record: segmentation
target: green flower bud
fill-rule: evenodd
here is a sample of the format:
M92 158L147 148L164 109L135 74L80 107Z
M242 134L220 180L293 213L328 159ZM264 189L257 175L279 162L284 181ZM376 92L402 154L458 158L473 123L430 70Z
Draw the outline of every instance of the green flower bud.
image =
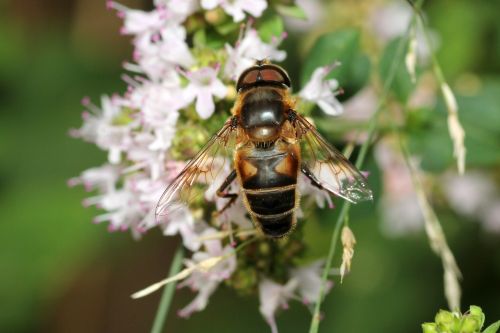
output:
M483 315L483 311L482 310L479 306L471 305L469 309L470 314L474 315L479 316Z
M439 332L435 323L425 323L423 324L422 325L422 332L425 333L439 333Z
M188 17L184 23L185 26L188 33L191 33L204 28L206 24L203 19L203 18L197 15L193 15Z
M479 306L476 306L472 305L471 307L470 305L469 311L471 315L476 316L479 318L480 328L482 328L484 324L485 318L485 316L482 310Z
M226 284L232 287L241 295L251 295L256 290L258 282L258 278L257 273L254 269L251 269L247 267L243 267L235 272L229 279L225 281Z
M268 243L267 242L263 242L259 244L259 253L263 256L268 255L270 252L270 247Z
M172 147L170 151L173 158L177 160L185 160L191 158L201 149L208 139L209 135L205 130L194 126L189 122L182 124L178 124L177 129L177 133L172 142Z
M468 316L463 317L462 322L460 333L474 333L479 332L480 328L481 328L480 323L480 319L478 316L470 315Z
M438 310L440 311L436 314L435 319L436 324L441 325L450 326L453 324L455 317L451 312L444 310Z

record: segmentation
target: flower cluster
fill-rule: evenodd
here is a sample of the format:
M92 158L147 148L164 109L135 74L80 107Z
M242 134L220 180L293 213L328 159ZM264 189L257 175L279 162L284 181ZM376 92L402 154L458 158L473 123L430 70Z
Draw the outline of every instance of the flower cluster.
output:
M442 179L444 194L451 208L456 212L465 217L474 219L480 222L485 231L496 233L500 233L500 196L495 186L495 179L485 172L477 170L468 173L462 176L450 173L444 175Z
M289 299L300 297L306 304L313 301L319 294L321 261L302 267L296 267L291 259L304 248L301 239L292 237L277 244L257 236L240 200L220 216L207 221L203 210L213 206L220 209L226 202L213 194L223 178L223 172L205 192L205 201L199 208L182 207L160 222L155 219L154 210L162 192L194 154L229 115L226 111L235 98L234 83L240 73L257 59L283 61L287 54L278 48L286 34L275 36L269 41L264 41L252 23L240 27L235 23L243 21L247 16L260 17L269 4L264 0L246 1L188 0L156 0L154 9L149 12L127 8L113 1L107 3L123 20L122 34L131 35L134 48L132 60L123 64L128 73L122 77L129 86L123 95L103 96L99 106L84 97L83 125L78 129L71 130L71 135L94 144L108 153L108 160L104 165L84 171L80 176L69 180L70 186L81 184L89 191L96 191L95 195L84 200L84 205L95 205L105 212L95 218L95 223L108 222L110 231L131 231L136 238L151 228L159 226L166 236L180 235L184 245L193 255L185 261L186 268L175 278L198 293L194 300L178 313L183 317L204 309L210 296L222 282L244 292L259 290L261 297L260 311L275 332L274 314L279 307L284 307ZM332 66L316 70L299 95L305 100L316 102L328 114L339 114L343 110L336 98L337 81L325 79ZM300 185L304 194L311 194L321 206L330 199L302 179ZM278 275L271 274L267 268L276 263L283 265L283 271ZM276 256L258 257L266 248L277 247ZM237 253L234 246L250 240L254 242ZM234 29L225 35L217 29L224 24Z
M441 310L436 314L434 322L429 322L422 324L422 333L479 333L484 325L485 321L485 315L480 307L472 305L466 313L462 314L458 312L453 312ZM483 332L496 332L500 323L495 323L484 330Z

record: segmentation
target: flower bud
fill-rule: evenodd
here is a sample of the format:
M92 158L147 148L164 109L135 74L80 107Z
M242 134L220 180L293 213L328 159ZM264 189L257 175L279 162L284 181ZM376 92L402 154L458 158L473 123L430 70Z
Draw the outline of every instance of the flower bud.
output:
M234 85L228 85L226 94L225 99L231 101L235 99L237 94L237 93L236 89Z
M426 323L422 324L422 332L425 333L436 333L440 332L438 331L435 323Z
M482 309L478 306L471 305L469 309L470 314L476 316L482 316L484 315Z
M342 230L341 237L343 248L342 263L340 267L341 283L345 274L350 271L351 263L354 253L354 246L356 242L354 235L351 230L348 226L344 226Z
M265 242L263 242L259 244L259 251L261 255L266 256L264 255L269 255L271 249L270 248L269 244Z
M436 316L435 321L441 331L446 332L452 332L455 322L456 318L451 312L443 310L440 310Z
M474 333L479 332L479 331L481 327L480 323L480 319L478 316L470 315L468 316L463 317L461 326L460 333Z
M481 329L484 324L485 318L485 316L482 310L479 306L477 306L472 305L469 309L470 315L477 317L478 317L480 323L480 327Z
M211 10L207 11L206 11L204 15L205 19L209 24L216 25L222 22L225 16L223 11L219 8Z

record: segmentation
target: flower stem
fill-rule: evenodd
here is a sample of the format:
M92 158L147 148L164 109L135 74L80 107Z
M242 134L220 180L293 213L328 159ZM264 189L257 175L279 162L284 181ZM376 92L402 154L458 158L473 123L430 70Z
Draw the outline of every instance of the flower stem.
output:
M419 9L414 7L414 11L417 17L417 21L420 25L423 31L424 39L430 54L432 62L432 70L438 83L448 111L448 126L451 140L453 141L454 153L453 153L457 163L457 168L461 176L465 171L466 156L465 137L465 132L458 116L458 106L454 95L446 80L441 67L438 61L432 45L432 41L426 26L423 14Z
M410 153L400 134L401 133L397 133L402 154L410 173L417 196L417 200L424 217L425 227L426 233L428 237L431 248L441 259L444 272L444 282L445 296L448 302L449 309L453 311L460 311L460 307L461 289L459 281L462 277L462 275L455 258L448 244L443 230L439 220L434 210L428 200L420 176L420 171L417 165L411 161Z
M354 165L359 169L362 167L369 148L376 134L377 130L378 117L382 109L383 110L389 96L390 89L396 74L397 70L400 65L404 49L407 42L411 25L410 23L403 38L399 41L395 56L388 75L384 83L380 98L375 111L369 120L368 133L368 138L362 145L357 159ZM310 327L309 333L317 333L319 329L321 304L324 298L325 294L328 277L330 272L341 227L348 215L351 203L344 201L338 217L335 226L331 239L327 258L323 272L319 295L316 301ZM418 6L421 6L421 1L419 1Z
M165 286L155 317L151 333L161 333L168 313L175 289L176 283L174 282ZM179 245L172 260L168 276L172 276L176 275L180 271L182 264L182 260L184 256L184 253L182 245Z

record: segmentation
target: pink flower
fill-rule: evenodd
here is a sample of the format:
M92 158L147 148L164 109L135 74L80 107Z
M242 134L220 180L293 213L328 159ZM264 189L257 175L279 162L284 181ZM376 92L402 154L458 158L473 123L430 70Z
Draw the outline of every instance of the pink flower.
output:
M290 272L291 278L296 280L298 285L297 286L298 292L302 299L305 304L310 304L316 301L319 296L322 279L321 277L325 260L321 259L315 261L308 265L292 269ZM332 286L331 282L327 283L327 288L326 292L328 292Z
M398 236L421 230L424 225L424 219L419 205L409 169L400 153L392 146L396 143L386 140L378 143L375 147L375 157L378 164L383 172L383 192L380 203L380 208L382 216L382 230L387 234L393 236Z
M286 52L278 50L277 47L281 42L285 36L277 36L272 40L270 44L264 43L260 38L257 31L254 29L250 28L245 31L244 37L237 41L236 45L233 47L227 44L225 46L228 57L224 70L224 75L228 78L235 80L244 70L254 64L256 60L269 59L267 60L283 61L286 57Z
M344 113L343 114L343 119L346 119L354 121L368 121L371 116L375 110L374 109L373 105L376 105L377 99L378 97L376 93L374 88L368 87L363 89L343 104Z
M495 180L484 171L475 170L470 171L463 175L447 174L443 179L443 183L444 193L451 207L458 213L465 216L479 220L485 230L493 232L500 232L500 196L495 186Z
M156 0L154 9L150 12L134 9L130 9L123 5L113 1L108 1L107 6L118 11L118 15L123 18L124 22L122 29L122 33L140 36L146 35L151 38L162 29L172 25L178 25L184 22L186 18L198 9L197 0Z
M402 36L405 34L413 15L412 8L406 4L398 2L390 2L385 5L376 9L367 22L367 29L373 31L375 36L382 42L385 43L397 37ZM416 53L415 56L422 62L427 62L430 56L430 51L425 40L425 36L423 31L416 25L413 38L416 45L414 45ZM431 40L432 48L437 48L439 45L439 38L434 31L430 30L429 33Z
M128 148L131 142L131 132L133 128L137 126L137 122L132 119L128 122L124 124L117 123L115 119L119 118L122 112L122 106L123 100L116 98L111 99L107 96L102 96L101 101L101 109L86 100L84 104L90 110L84 113L84 125L79 129L71 131L72 136L82 138L87 141L95 143L99 148L108 151L108 159L111 164L117 164L121 162L121 153Z
M500 198L495 199L497 200L491 202L485 209L485 211L481 213L481 221L484 228L488 231L496 233L500 233Z
M155 137L151 132L135 133L132 143L127 151L127 159L134 163L126 169L127 172L140 171L147 172L151 179L155 180L159 179L164 170L164 151L153 150L149 147L155 142Z
M293 3L304 11L306 17L304 19L286 16L284 17L287 28L294 31L301 32L310 31L317 27L322 26L325 22L325 18L328 14L328 12L324 10L324 6L321 0L295 0Z
M278 331L275 319L275 312L280 308L288 309L288 300L297 298L296 293L298 292L306 304L317 300L321 283L322 266L325 260L318 260L306 266L295 268L290 271L290 280L284 285L279 284L267 278L262 278L259 287L259 291L260 305L259 310L270 326L273 333L277 333ZM327 291L331 288L332 284L327 285Z
M286 308L288 307L288 301L294 297L294 292L298 285L298 281L294 279L289 280L284 286L266 278L263 278L259 285L259 293L260 305L259 310L271 328L272 333L278 333L277 325L275 319L275 313L279 307Z
M130 108L140 109L140 118L143 129L143 133L148 136L139 138L142 143L148 140L147 145L141 144L136 144L131 146L131 150L136 150L137 148L149 150L153 152L162 153L169 149L175 134L177 121L180 109L186 107L190 102L183 94L177 79L167 82L159 83L143 80L141 85L136 88L129 94ZM138 137L134 137L134 143L139 143ZM159 162L163 163L163 160Z
M121 174L121 168L115 165L105 164L105 165L98 167L91 168L84 171L79 177L71 178L68 182L68 186L74 186L82 184L88 192L89 191L96 189L104 193L112 191L115 189L116 183L119 178Z
M267 2L264 0L250 0L252 1L244 0L201 0L201 6L205 9L210 10L216 8L217 6L221 6L227 14L233 17L234 22L238 22L242 21L245 17L245 11L255 17L260 17L262 13L267 7Z
M219 239L203 241L205 251L197 252L193 254L192 259L187 260L187 267L196 267L201 262L209 260L211 258L219 258L215 266L211 267L207 270L195 269L190 276L179 285L179 287L189 286L193 290L198 291L198 294L192 302L178 312L179 316L184 317L189 317L193 312L202 311L206 306L210 297L222 281L230 277L236 268L236 257L234 253L234 249L228 245L223 248ZM201 235L202 238L216 233L216 229L208 228Z
M379 8L375 10L369 22L369 29L375 32L378 37L384 41L387 41L403 34L406 30L411 19L412 13L411 7L404 3L392 2L387 5Z
M165 8L157 8L151 12L147 12L140 10L130 9L118 3L112 1L108 1L108 7L112 8L117 10L120 16L123 16L124 24L121 31L125 34L142 35L147 35L149 36L155 33L164 26L167 18Z
M484 173L476 171L471 171L462 176L453 174L449 174L444 177L444 193L447 198L450 205L456 212L469 217L473 217L479 215L496 195L496 189L493 179Z
M185 21L185 19L199 9L198 0L154 0L154 4L159 8L165 8L167 20L176 24L179 24Z
M338 81L334 79L326 79L326 76L339 64L335 63L331 65L318 68L314 71L310 79L299 93L299 96L308 101L316 103L326 114L333 116L339 115L343 113L343 109L342 104L338 101L336 97L339 93L337 90L339 86Z
M207 119L213 114L215 107L213 97L223 98L227 94L227 89L221 81L216 77L220 68L205 67L195 71L185 73L185 76L189 79L189 83L185 90L186 98L191 101L196 99L196 110L202 119Z
M197 223L192 215L190 211L187 207L179 207L166 217L168 222L163 223L163 234L165 235L172 236L177 234L181 235L183 241L183 245L187 248L192 251L196 251L200 248L201 244L199 240L200 234L204 227L201 223Z
M140 36L134 40L135 51L134 52L134 59L148 76L155 81L163 80L173 74L169 73L178 66L189 67L195 63L195 61L186 42L186 32L183 26L174 25L161 29L158 33L156 40L147 35Z
M104 194L99 196L88 198L84 200L84 205L96 205L108 212L95 217L94 222L97 223L108 221L109 225L108 229L111 231L115 231L119 230L123 231L129 229L129 228L136 229L146 212L144 208L137 199L135 194L128 188L124 187L124 188Z

